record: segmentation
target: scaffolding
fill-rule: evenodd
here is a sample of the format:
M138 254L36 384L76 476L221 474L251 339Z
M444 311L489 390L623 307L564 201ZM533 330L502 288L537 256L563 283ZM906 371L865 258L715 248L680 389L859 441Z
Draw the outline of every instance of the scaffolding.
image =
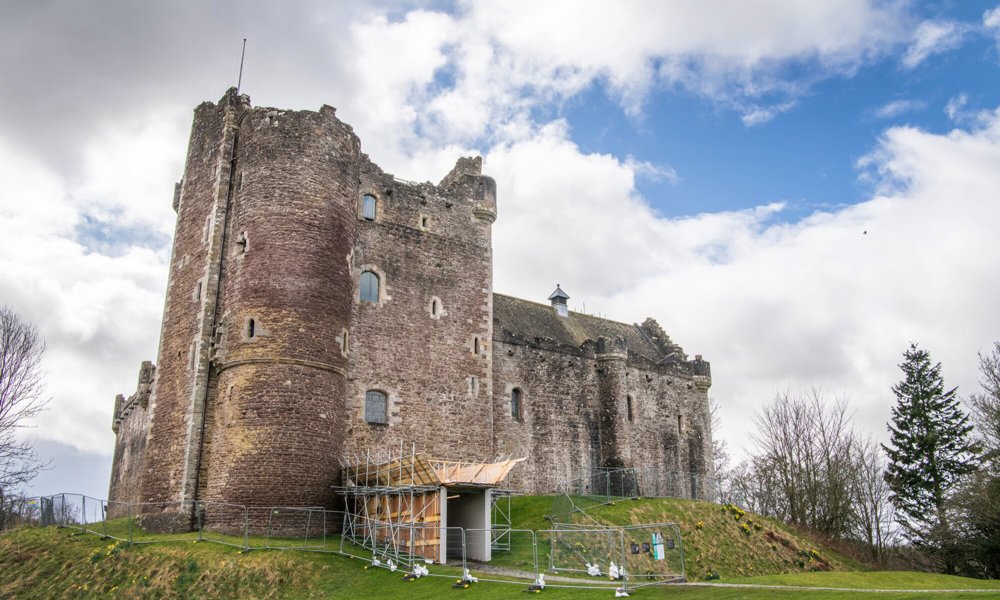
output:
M515 493L508 489L493 489L491 496L491 549L498 551L511 551L511 532L512 528L511 513L511 496Z
M494 489L522 458L480 462L433 460L418 452L414 443L407 449L401 443L394 449L381 448L341 457L344 483L334 490L345 498L345 508L341 551L348 542L371 552L372 561L410 567L416 562L446 562L449 529L441 516L446 513L448 489L490 491L489 517L497 523L497 532L490 536L490 548L509 549L510 521L510 491Z

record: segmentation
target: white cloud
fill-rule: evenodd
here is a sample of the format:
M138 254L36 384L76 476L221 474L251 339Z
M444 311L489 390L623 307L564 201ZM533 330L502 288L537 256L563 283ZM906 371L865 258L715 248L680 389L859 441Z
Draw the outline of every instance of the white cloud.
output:
M26 93L2 95L0 109L19 116L0 125L0 297L40 325L50 344L46 361L54 407L42 419L38 435L106 454L111 451L110 417L114 392L131 392L139 361L155 357L166 277L165 235L172 229L171 186L180 175L190 108L200 100L217 98L235 76L229 39L250 38L244 85L256 104L316 109L324 101L335 102L374 160L403 177L421 179L443 176L458 156L484 149L487 172L497 178L500 197L495 243L497 289L542 300L557 280L586 307L623 320L656 316L676 340L713 361L729 437L737 440L750 407L767 400L782 381L849 391L867 407L880 400L911 330L946 366L974 363L959 350L986 347L976 336L998 328L980 302L997 296L980 265L997 264L989 242L976 261L961 261L959 241L979 241L997 210L982 200L984 188L996 189L996 173L982 165L997 150L995 117L984 129L941 136L910 129L891 129L868 164L896 191L851 208L817 214L796 225L780 224L781 202L744 210L666 220L655 213L635 188L638 177L679 180L671 166L583 151L571 139L566 122L546 116L591 86L603 86L628 114L639 114L649 95L667 89L687 92L737 113L747 125L761 124L790 109L817 80L849 73L911 39L905 4L849 0L828 3L770 0L748 3L679 1L580 5L574 2L459 3L457 15L419 9L389 18L364 5L328 8L260 3L236 10L205 11L197 4L173 3L129 27L110 28L81 56L69 51L120 10L113 2L26 11L27 17L0 20L0 48L37 57L41 67L0 65L4 81ZM950 225L961 232L941 245L930 232ZM980 315L975 333L951 318L955 314ZM929 290L913 290L922 276L934 279ZM916 40L912 61L930 55ZM971 386L969 372L960 372L955 382Z
M991 307L1000 290L994 267L1000 263L1000 248L993 242L1000 218L994 192L1000 185L1000 109L980 128L936 134L909 127L890 128L880 139L876 150L860 164L880 183L878 193L865 202L815 214L791 225L773 218L784 209L783 204L683 218L657 217L635 190L635 167L611 156L581 153L558 124L546 128L539 137L490 152L484 166L499 182L499 217L494 229L496 290L542 301L556 281L573 297L574 306L629 322L653 315L688 352L704 354L713 364L715 383L712 392L723 407L724 434L737 449L744 444L752 411L782 389L808 389L816 385L832 395L848 394L856 408L860 428L881 435L892 399L889 388L900 376L896 366L909 341L917 341L943 363L946 381L964 394L976 390L976 350L988 348L1000 327L1000 315Z
M984 12L982 20L984 28L995 37L999 49L1000 47L1000 4L996 7Z
M902 99L888 102L877 109L874 113L875 117L882 119L891 119L906 113L922 110L927 106L922 100Z
M963 93L950 99L947 103L945 108L945 112L951 121L960 121L965 113L965 107L968 102L967 94Z
M930 56L950 51L960 46L969 29L967 25L954 21L937 21L929 20L923 22L914 32L911 44L902 58L902 64L909 69L915 68Z
M136 379L138 360L155 355L166 275L166 255L138 245L123 245L114 257L92 251L77 241L79 225L89 203L79 203L80 189L45 167L0 145L0 181L5 182L0 208L0 298L26 319L36 324L49 346L41 364L47 375L47 392L51 397L50 408L39 417L35 434L44 439L56 439L90 451L109 453L113 439L109 422L115 391L124 391L122 384ZM96 185L113 196L124 192L115 185ZM169 207L171 194L165 192L160 200ZM126 173L121 185L134 183Z
M779 104L765 107L753 106L744 108L741 118L744 125L750 127L766 123L772 120L780 114L788 111L794 108L798 103L794 101L790 101Z
M636 1L582 6L569 0L543 3L520 1L499 3L470 0L460 4L458 14L451 16L417 10L394 22L380 15L351 28L351 47L354 51L358 126L379 138L393 130L407 142L469 145L511 140L508 136L525 134L522 125L536 107L557 105L595 84L604 86L629 114L638 115L649 93L664 86L680 88L737 111L747 126L761 124L795 107L797 99L814 81L849 72L907 39L909 19L898 5L856 0L834 3L804 3L791 0L763 0L753 3ZM420 132L420 141L410 139L414 128Z
M675 169L668 165L660 165L654 164L648 161L637 160L634 156L628 155L624 162L628 169L632 171L636 177L641 177L656 182L666 182L672 185L677 185L681 179L679 175Z

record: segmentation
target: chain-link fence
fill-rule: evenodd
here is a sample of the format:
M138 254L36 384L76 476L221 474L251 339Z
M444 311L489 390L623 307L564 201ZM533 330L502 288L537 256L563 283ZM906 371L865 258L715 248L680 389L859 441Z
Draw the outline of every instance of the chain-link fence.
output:
M719 478L715 476L691 472L667 471L652 467L606 468L597 467L566 482L560 487L560 491L570 495L604 498L637 497L663 497L697 499L715 501L719 490Z
M17 511L21 525L65 527L133 544L150 544L199 541L222 544L246 550L296 550L332 553L365 561L369 567L388 568L412 575L417 572L451 578L465 585L478 578L505 583L577 587L612 587L621 589L683 579L684 573L683 547L678 526L666 523L620 527L591 524L555 523L552 529L539 531L502 527L502 543L497 543L498 530L448 527L438 523L397 523L349 518L344 512L315 507L256 507L214 502L113 503L79 494L59 494L51 496L24 499ZM568 507L574 500L567 496Z

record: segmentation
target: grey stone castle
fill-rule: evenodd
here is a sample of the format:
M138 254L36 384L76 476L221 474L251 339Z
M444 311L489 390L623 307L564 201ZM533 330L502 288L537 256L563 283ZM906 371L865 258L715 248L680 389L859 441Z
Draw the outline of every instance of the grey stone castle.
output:
M229 90L219 102L196 107L185 169L173 196L177 218L156 367L143 362L136 393L115 399L116 443L109 499L121 502L217 501L259 506L328 505L341 476L338 458L348 451L406 443L443 460L488 460L497 456L527 457L511 473L507 485L525 493L550 493L597 472L637 468L646 473L639 493L653 493L669 483L694 498L708 495L712 441L707 392L711 382L709 364L697 356L692 361L651 318L640 324L626 324L566 310L567 294L559 287L542 304L493 292L491 228L497 216L496 182L481 173L480 158L462 158L438 185L399 180L370 161L353 131L328 105L315 112L252 107L248 97Z

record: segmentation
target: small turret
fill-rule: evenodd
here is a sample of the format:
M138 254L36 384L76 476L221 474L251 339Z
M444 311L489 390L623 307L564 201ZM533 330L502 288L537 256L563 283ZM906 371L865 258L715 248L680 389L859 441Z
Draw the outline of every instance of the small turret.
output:
M491 177L482 175L482 157L460 157L452 170L443 178L438 187L466 197L473 202L473 215L480 221L487 224L495 222L497 214L496 203L496 182Z
M568 317L568 310L566 302L570 297L562 289L558 283L555 291L548 297L557 314L562 317Z

